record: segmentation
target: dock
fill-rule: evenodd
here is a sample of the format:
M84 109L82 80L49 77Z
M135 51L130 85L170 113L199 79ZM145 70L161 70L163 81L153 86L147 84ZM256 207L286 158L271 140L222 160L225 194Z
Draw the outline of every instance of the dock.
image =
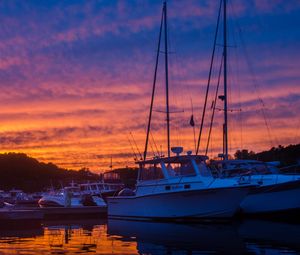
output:
M79 218L94 217L92 218L98 217L102 217L107 215L107 206L84 206L82 207L57 207L39 208L39 209L42 213L43 211L44 219L48 220L51 219L62 219L66 218L70 219Z
M0 221L5 221L32 220L41 220L44 218L44 214L41 210L33 209L17 208L19 209L11 208L1 208L0 211Z
M107 206L83 206L81 207L47 207L43 208L35 207L30 207L26 208L22 207L0 208L0 220L38 220L67 219L65 218L71 219L88 218L105 217L107 214Z

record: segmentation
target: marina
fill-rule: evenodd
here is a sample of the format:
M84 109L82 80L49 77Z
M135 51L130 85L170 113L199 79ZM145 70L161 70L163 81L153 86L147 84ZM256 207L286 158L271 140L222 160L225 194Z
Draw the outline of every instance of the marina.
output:
M300 105L299 46L300 4L295 2L246 0L190 1L169 0L155 1L47 1L41 2L12 0L0 2L0 87L0 248L0 255L29 255L118 254L123 255L190 254L300 254Z

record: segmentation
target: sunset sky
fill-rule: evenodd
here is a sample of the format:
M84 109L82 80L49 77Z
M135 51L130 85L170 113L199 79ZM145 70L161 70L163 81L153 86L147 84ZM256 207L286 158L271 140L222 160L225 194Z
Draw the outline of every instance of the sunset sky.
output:
M87 167L96 172L107 170L112 156L114 168L132 166L134 156L129 140L133 144L131 132L140 151L143 151L150 100L162 4L162 0L128 0L112 1L108 0L72 1L7 0L0 2L0 142L0 152L23 152L44 162L52 162L62 167L76 169ZM300 143L300 0L228 0L229 32L228 64L229 102L229 144L231 154L242 148L258 151L269 149L274 146ZM196 130L198 135L208 74L219 1L205 0L168 0L168 7L170 92L171 113L171 144L183 146L187 150L194 150L193 131L189 123L193 102ZM162 55L160 61L153 119L151 146L166 152L165 128L164 103L164 64ZM222 111L217 111L209 156L216 156L221 150L222 144L221 139ZM216 83L216 76L220 60L222 38L220 33L218 37L217 56L204 133L200 154L205 146L211 111L210 107ZM153 155L150 145L149 156Z

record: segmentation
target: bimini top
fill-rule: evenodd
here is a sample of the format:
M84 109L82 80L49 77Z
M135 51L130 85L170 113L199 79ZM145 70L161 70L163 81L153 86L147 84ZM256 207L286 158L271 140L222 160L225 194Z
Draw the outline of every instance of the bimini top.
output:
M145 164L158 164L162 162L167 163L185 163L191 161L192 159L196 162L202 162L208 159L208 157L203 155L178 155L180 156L162 157L157 157L152 159L148 159L139 161L136 161L136 164L142 165Z

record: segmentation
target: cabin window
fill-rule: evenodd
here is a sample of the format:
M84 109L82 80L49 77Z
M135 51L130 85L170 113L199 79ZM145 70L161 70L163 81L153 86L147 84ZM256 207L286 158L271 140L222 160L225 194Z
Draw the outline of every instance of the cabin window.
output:
M195 175L195 170L191 162L189 161L190 162L182 163L180 170L180 175Z
M164 179L164 178L161 167L160 168L157 164L146 167L144 166L140 168L140 176L139 180L153 180Z
M172 164L168 163L170 164L166 164L166 171L167 169L168 176L172 177L178 175L178 166L179 168L178 164Z
M201 175L205 177L211 177L212 175L211 169L208 167L207 166L205 163L201 162L199 163L198 164L198 168Z
M189 160L188 162L174 163L170 163L166 164L166 168L170 177L179 176L195 175L195 172L192 164Z

